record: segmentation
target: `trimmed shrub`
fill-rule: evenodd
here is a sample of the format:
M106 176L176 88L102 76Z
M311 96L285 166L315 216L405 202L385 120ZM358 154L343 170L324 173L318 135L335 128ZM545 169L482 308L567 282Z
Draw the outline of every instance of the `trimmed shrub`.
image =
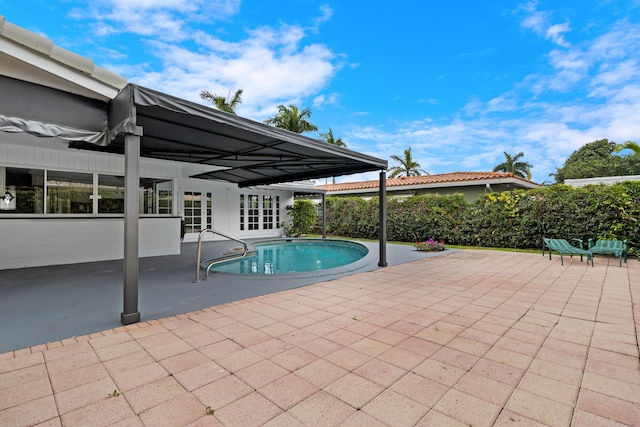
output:
M593 185L575 188L559 184L527 191L520 190L498 193L486 193L473 203L468 203L461 194L451 195L436 195L432 194L402 198L389 198L387 205L387 237L392 241L416 242L433 239L455 245L483 246L526 249L541 248L542 237L571 239L578 238L586 243L589 238L628 240L630 254L638 254L640 243L640 182L629 181L612 185ZM330 196L327 200L327 229L332 234L346 237L378 239L378 197L366 201L357 197L342 198Z

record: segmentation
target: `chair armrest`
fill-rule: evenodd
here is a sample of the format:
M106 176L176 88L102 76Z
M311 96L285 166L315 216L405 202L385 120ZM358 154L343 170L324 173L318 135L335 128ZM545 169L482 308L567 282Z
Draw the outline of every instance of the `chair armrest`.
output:
M579 243L579 247L582 249L584 249L583 246L583 241L581 239L573 238L572 241L577 242Z

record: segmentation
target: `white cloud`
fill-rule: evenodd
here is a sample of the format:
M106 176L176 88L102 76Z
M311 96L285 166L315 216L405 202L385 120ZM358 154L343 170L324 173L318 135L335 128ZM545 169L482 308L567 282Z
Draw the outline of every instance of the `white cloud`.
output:
M111 34L126 33L132 33L168 41L182 41L189 38L190 31L188 26L192 23L207 22L226 19L238 12L242 0L98 0L91 3L88 11L77 12L73 14L80 19L86 19L88 14L96 23L92 28L97 35L104 36Z

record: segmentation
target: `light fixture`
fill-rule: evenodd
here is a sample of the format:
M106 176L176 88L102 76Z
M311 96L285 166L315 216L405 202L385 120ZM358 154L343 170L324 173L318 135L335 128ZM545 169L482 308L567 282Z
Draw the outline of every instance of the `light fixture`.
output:
M15 198L8 189L7 189L3 198L4 203L8 205L8 203L9 205L14 198Z

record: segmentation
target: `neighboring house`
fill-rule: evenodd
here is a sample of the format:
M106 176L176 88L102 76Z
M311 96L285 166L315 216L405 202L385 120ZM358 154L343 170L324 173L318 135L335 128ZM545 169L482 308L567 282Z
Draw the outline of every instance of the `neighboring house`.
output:
M451 173L395 178L386 178L387 197L406 197L424 194L434 194L448 195L458 193L462 193L467 201L474 201L482 194L488 192L498 192L516 189L530 189L539 187L540 185L522 178L515 176L511 173L499 172L457 172ZM351 182L336 184L317 185L316 187L326 191L326 196L354 196L368 198L378 195L378 180Z
M212 228L229 235L245 239L282 236L281 224L287 219L286 206L292 204L296 187L305 193L319 191L300 184L277 184L295 181L301 182L340 174L385 170L386 161L335 147L319 141L128 83L124 78L97 66L92 61L54 45L50 40L12 24L0 15L0 234L6 244L0 245L0 269L118 259L125 257L126 281L130 267L137 274L137 257L178 254L181 250L181 233L186 241L195 241L201 229Z
M574 187L579 187L588 185L607 184L612 184L627 181L640 181L640 175L631 175L627 176L620 176L598 177L579 179L565 179L564 184Z

